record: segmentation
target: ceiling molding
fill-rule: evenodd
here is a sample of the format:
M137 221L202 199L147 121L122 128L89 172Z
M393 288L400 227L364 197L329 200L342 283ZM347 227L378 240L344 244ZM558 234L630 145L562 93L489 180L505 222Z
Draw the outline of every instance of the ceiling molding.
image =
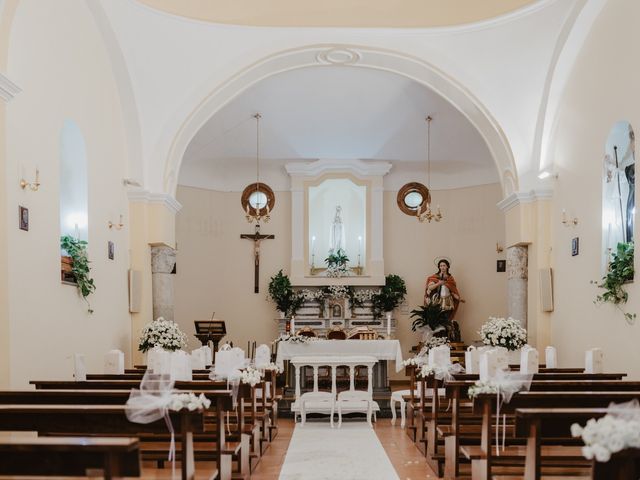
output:
M127 191L127 195L129 200L134 203L161 204L163 205L173 213L176 214L181 210L182 206L173 196L165 193L153 193L141 188L132 188Z
M391 162L377 161L368 162L358 159L320 159L312 162L300 162L290 163L285 166L286 171L290 176L311 177L315 177L326 172L346 171L354 173L361 176L384 176L391 170L392 166Z
M503 212L505 213L517 206L543 200L551 200L553 195L553 191L548 189L539 189L537 190L532 190L528 192L515 192L505 198L497 203L497 207Z
M6 102L8 102L14 98L17 94L21 92L21 89L6 76L0 72L0 98Z

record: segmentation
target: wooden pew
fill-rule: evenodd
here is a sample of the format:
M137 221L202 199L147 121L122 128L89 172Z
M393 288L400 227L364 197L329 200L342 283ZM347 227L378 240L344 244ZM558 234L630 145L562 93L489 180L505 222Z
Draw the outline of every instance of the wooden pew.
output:
M584 406L603 406L612 401L625 401L638 396L640 391L640 382L584 381L573 380L564 382L548 381L532 381L530 392L524 392L514 395L510 403L502 406L501 412L510 413L524 402L538 402L536 406L555 406L562 405L567 401L583 402ZM459 476L460 446L462 436L460 407L462 400L467 398L467 390L474 382L464 382L454 381L447 384L447 392L451 399L452 414L450 424L440 430L445 430L445 478L451 478ZM495 395L481 395L475 401L474 411L483 414L489 409L495 410ZM465 433L467 437L475 433L479 440L482 429L470 429L467 424ZM489 403L489 407L479 402ZM491 439L491 430L487 434ZM620 392L611 392L615 389ZM532 403L526 403L528 407ZM465 443L477 443L468 441Z
M41 476L87 476L95 470L101 470L101 475L106 479L117 477L139 477L141 473L141 464L138 438L105 437L39 437L35 438L5 439L0 440L0 475Z
M254 470L261 457L264 445L261 440L261 428L256 403L255 388L240 384L238 395L237 419L233 427L231 439L241 443L240 451L237 455L240 473L247 474L247 470ZM52 390L125 390L129 391L140 386L140 380L128 379L124 380L89 380L80 382L60 380L34 380L30 382L39 391ZM175 390L183 390L207 394L212 391L225 390L227 386L227 382L206 380L208 381L176 381L174 386ZM245 454L249 450L249 457Z
M544 456L544 446L541 447L542 435L552 429L559 429L568 430L573 422L583 425L591 418L600 418L607 413L607 408L556 408L552 409L540 408L519 408L515 410L518 431L523 430L527 435L527 451L525 467L525 480L544 478L540 476L541 460ZM640 449L627 449L612 455L608 462L602 463L592 460L592 480L620 480L640 478Z
M132 423L125 417L125 406L87 405L0 405L0 431L31 431L48 433L136 435L140 433L163 433L167 431L167 425L163 419L147 424ZM193 434L204 432L204 411L184 411L170 413L174 429L180 435L183 459L181 463L181 479L190 480L195 477L195 467L193 451ZM225 466L218 464L218 472ZM224 422L220 417L220 426ZM218 413L222 418L222 410Z

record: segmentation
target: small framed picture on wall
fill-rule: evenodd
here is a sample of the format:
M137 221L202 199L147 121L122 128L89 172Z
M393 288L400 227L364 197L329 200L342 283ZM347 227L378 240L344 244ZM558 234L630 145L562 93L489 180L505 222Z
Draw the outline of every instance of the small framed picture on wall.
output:
M497 260L497 264L496 269L497 272L506 272L506 260Z
M29 212L28 208L21 206L19 206L19 227L20 229L25 231L29 231Z
M114 244L112 241L108 241L108 259L113 260L114 260L114 256L115 250Z
M572 256L576 256L579 255L579 237L575 237L572 239L571 248L571 252Z

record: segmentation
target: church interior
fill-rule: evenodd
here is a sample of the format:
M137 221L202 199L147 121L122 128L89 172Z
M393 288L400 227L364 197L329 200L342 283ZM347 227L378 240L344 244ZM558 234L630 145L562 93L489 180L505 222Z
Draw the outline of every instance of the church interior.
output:
M640 291L635 279L635 128L640 128L640 63L632 47L640 44L640 3L633 0L325 0L209 0L0 0L0 277L0 478L306 479L638 479L640 472Z

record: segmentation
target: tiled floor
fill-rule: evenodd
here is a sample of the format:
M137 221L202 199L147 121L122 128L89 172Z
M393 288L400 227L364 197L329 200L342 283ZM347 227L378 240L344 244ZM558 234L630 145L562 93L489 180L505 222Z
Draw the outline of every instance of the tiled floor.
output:
M419 480L437 478L430 468L426 464L425 459L402 429L398 426L392 426L389 419L380 419L374 427L379 439L401 480ZM294 427L293 420L280 419L279 424L279 432L278 436L271 445L261 460L255 472L252 476L252 480L277 480L284 460Z

